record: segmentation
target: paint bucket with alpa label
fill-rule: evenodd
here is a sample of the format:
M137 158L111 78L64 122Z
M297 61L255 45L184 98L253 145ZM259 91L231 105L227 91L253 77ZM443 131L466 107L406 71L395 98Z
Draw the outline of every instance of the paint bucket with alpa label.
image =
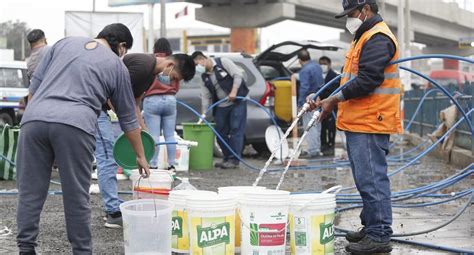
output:
M242 193L246 191L259 190L264 190L267 188L260 186L229 186L225 187L219 187L218 189L218 193L221 194L225 194L234 195L238 197L238 199L240 198ZM237 209L236 214L236 220L235 224L236 228L235 235L235 252L240 254L241 250L241 225L240 216Z
M211 191L189 190L174 190L176 191L171 191L168 200L175 205L174 209L172 213L172 226L171 247L173 252L180 253L189 253L190 246L188 216L188 211L186 207L186 197L193 195L217 195L216 193Z
M235 213L237 206L237 200L235 196L227 195L194 195L186 197L186 206L188 210L189 224L191 247L190 251L192 255L233 255L235 252Z
M329 194L330 191L337 190L336 193L340 190L341 186L336 186L320 194L299 194L290 196L290 246L292 255L330 255L334 254L334 222L336 203L336 194Z
M259 190L255 191L249 191L243 192L242 196L239 200L239 206L242 228L242 233L241 254L260 254L285 255L286 247L286 235L289 206L290 192L278 190Z

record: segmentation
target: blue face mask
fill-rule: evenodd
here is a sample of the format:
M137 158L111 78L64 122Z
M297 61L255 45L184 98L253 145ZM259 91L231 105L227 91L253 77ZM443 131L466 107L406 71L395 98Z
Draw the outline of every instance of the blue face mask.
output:
M196 72L202 74L206 72L206 70L205 66L198 64L196 67Z
M158 75L158 79L160 83L166 85L170 85L171 83L171 79L169 75L170 74L173 70L174 66L173 66L168 74L168 75L164 75L164 72L162 72Z

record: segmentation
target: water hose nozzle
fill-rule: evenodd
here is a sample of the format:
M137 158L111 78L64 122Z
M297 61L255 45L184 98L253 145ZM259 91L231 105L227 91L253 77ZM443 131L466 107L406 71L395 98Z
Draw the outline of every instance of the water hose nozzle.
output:
M318 122L320 114L320 111L318 110L316 111L315 111L310 121L307 126L306 125L305 131L309 131L309 129L311 129L316 122Z
M305 103L302 108L298 113L297 115L297 119L301 118L305 112L306 113L309 110L310 106L308 103Z

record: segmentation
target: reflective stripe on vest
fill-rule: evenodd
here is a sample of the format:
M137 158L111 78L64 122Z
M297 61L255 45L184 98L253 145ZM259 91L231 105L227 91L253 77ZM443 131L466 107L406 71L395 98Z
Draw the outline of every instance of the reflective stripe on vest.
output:
M395 73L384 73L384 79L386 80L395 79L399 79L400 77L399 71ZM341 77L344 78L351 79L355 77L357 77L357 75L348 73L342 73Z
M395 95L400 94L400 88L376 88L372 94L387 95Z

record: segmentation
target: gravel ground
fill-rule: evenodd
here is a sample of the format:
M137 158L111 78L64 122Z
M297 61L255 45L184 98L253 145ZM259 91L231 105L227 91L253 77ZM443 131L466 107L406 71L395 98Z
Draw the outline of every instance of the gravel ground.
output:
M41 218L38 252L45 254L61 254L70 253L70 248L65 231L64 215L61 195L50 195L47 200ZM347 187L353 185L351 173L346 167L337 169L289 171L282 186L282 190L297 191L320 191L335 185L340 184ZM394 209L394 232L400 232L424 229L437 225L450 217L465 200L451 203L447 206L437 206L420 209ZM398 190L416 187L442 179L453 174L457 171L454 167L444 164L441 160L431 157L425 157L420 163L397 175L392 178L392 190ZM242 168L233 170L192 171L188 173L178 173L179 176L188 176L193 185L200 189L216 191L219 186L251 185L257 176L257 171ZM473 228L473 216L471 209L454 224L435 232L409 239L419 241L474 250L474 246L472 242ZM103 228L103 215L100 195L91 195L93 239L94 243L94 254L123 254L123 238L121 230L114 230ZM16 204L16 196L1 196L0 203L0 227L6 226L13 230L11 235L5 236L0 236L0 254L18 253L15 242L16 226L15 222ZM337 217L336 223L339 227L354 228L359 227L358 210L352 210ZM393 243L394 251L390 254L448 254L412 246ZM275 188L280 177L279 173L267 173L259 184L268 188ZM447 192L464 189L473 186L472 177L447 190ZM336 238L336 254L344 254L345 239ZM261 157L246 158L253 165L262 166L267 158ZM0 189L14 189L16 184L12 181L1 181ZM130 190L131 186L130 181L119 181L120 190ZM52 184L50 190L59 190L60 186ZM131 200L131 195L123 195L122 199ZM53 179L58 180L58 174L54 171ZM341 154L343 150L339 150L336 154ZM389 168L394 170L396 165Z

